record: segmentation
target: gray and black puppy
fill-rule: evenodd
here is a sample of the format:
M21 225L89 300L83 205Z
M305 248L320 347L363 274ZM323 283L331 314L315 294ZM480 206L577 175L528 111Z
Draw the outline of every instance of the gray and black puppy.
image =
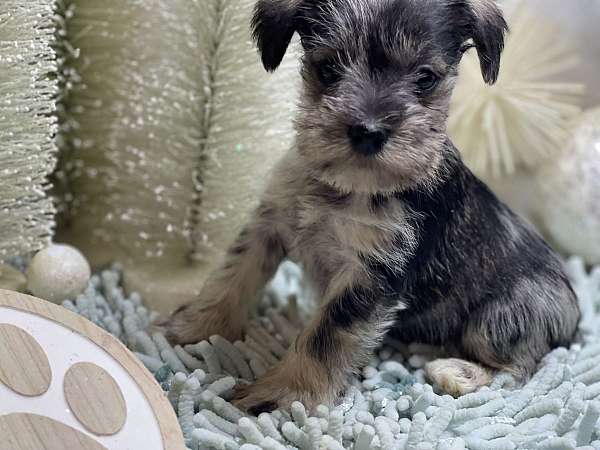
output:
M333 402L346 387L350 374L359 370L387 331L402 339L452 347L461 359L438 360L426 366L427 375L439 388L455 395L470 392L489 382L495 371L507 371L524 378L533 371L537 363L550 349L571 343L580 317L576 299L559 259L538 234L497 199L466 167L445 132L449 104L461 56L473 46L479 54L484 80L491 84L497 80L507 24L493 0L258 0L253 23L254 33L267 71L277 69L295 32L299 34L304 52L302 68L303 86L296 124L297 138L294 146L276 168L256 213L229 251L224 264L207 283L198 301L177 311L167 324L170 338L177 343L196 342L217 333L233 340L241 337L254 298L285 257L301 263L323 301L318 312L282 361L255 383L237 390L238 405L254 412L287 405L298 399L310 406Z

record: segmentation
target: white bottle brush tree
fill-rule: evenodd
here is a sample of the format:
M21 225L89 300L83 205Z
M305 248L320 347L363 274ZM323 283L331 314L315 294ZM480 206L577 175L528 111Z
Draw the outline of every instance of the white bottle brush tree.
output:
M54 226L54 206L47 192L49 185L47 178L55 167L56 147L53 138L56 131L55 98L57 89L55 56L51 46L54 38L53 2L49 0L1 0L0 5L0 262L41 249L50 241ZM0 281L3 272L0 265Z
M82 0L62 0L60 7L63 16L62 77L67 93L61 100L60 166L55 178L62 198L58 237L82 249L96 267L117 259L125 265L125 282L129 288L142 291L151 307L165 311L196 296L206 274L218 263L223 249L235 236L255 202L268 171L292 142L291 116L296 92L296 57L290 56L275 76L265 74L251 40L249 26L254 0L186 0L130 2L103 1L102 5Z

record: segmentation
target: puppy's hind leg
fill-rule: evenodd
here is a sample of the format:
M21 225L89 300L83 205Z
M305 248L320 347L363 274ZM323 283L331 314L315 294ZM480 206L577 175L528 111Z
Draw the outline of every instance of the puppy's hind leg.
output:
M528 320L529 315L523 304L499 301L491 307L482 309L478 314L471 317L465 328L459 348L460 354L470 361L459 359L436 360L426 365L425 370L426 374L436 387L454 396L459 396L476 390L481 387L490 383L495 373L502 371L512 374L516 380L523 381L533 373L540 358L550 350L545 334Z
M426 376L436 388L455 397L461 396L475 391L481 387L487 385L491 382L494 375L494 371L479 364L456 358L439 359L426 364L424 369Z
M468 356L478 360L480 362L473 362L457 358L439 359L426 364L424 368L426 376L431 383L438 389L455 397L461 396L475 391L489 384L498 372L505 372L513 375L515 379L521 381L527 379L536 367L536 361L529 351L523 349L524 345L519 349L515 349L516 356L511 359L501 359L501 355L495 352L488 341L482 336L470 337L471 345L468 352ZM476 341L480 345L475 345Z

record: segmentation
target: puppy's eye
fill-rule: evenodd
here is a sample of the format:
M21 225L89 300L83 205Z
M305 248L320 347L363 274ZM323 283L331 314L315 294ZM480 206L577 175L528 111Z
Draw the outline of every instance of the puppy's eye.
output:
M417 79L416 83L417 87L419 93L425 93L429 92L435 88L439 82L439 77L435 73L428 69L421 69L417 75Z
M341 69L339 65L335 60L331 59L327 59L322 61L317 64L317 73L318 77L321 82L325 87L329 87L335 84L340 81L341 77Z

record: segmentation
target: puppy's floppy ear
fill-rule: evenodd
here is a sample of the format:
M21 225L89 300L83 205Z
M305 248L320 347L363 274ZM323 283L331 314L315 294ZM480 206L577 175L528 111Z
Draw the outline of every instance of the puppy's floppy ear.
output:
M281 63L296 29L296 15L300 4L300 0L259 0L255 7L252 23L253 36L258 46L262 59L263 65L267 71L274 71Z
M500 66L501 54L504 48L504 42L505 34L508 30L508 26L501 10L494 0L466 0L467 6L469 10L469 38L472 38L479 57L483 77L486 83L490 84L494 84L497 80L499 74Z

